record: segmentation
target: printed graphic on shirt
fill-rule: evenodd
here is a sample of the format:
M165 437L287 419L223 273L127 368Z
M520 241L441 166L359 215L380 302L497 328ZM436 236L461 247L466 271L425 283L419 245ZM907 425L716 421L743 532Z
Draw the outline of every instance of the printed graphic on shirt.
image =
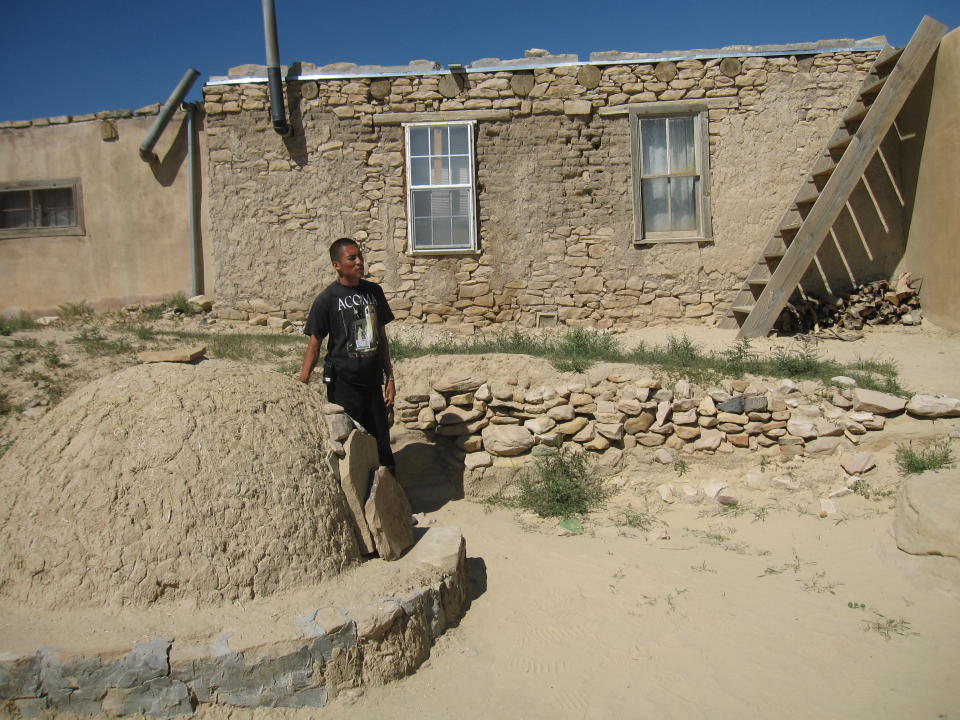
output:
M346 351L349 357L360 357L374 354L378 351L377 310L375 300L372 296L355 293L338 299L338 310L347 339Z

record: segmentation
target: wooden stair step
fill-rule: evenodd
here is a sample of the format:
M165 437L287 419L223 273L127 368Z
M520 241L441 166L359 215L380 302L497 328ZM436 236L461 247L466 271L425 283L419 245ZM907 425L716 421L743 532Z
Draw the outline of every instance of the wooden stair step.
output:
M875 62L873 68L878 74L886 73L892 70L903 54L904 48L899 48L893 49L885 56L882 52Z
M829 152L843 152L850 144L854 136L855 135L845 132L844 132L842 136L832 141L829 145Z
M812 183L807 183L794 200L794 204L797 206L809 206L814 204L820 195L820 190Z
M733 305L730 309L732 313L744 315L749 315L752 311L755 305Z
M836 168L836 161L828 155L824 155L816 162L810 176L817 178L830 177Z
M860 98L872 99L876 97L886 83L886 78L877 78L877 79L864 85L860 90L859 95Z
M763 287L770 281L771 273L767 265L763 264L757 264L749 275L746 282L751 287Z
M871 105L864 103L857 99L851 107L843 117L843 122L848 126L855 125L859 125L869 111Z

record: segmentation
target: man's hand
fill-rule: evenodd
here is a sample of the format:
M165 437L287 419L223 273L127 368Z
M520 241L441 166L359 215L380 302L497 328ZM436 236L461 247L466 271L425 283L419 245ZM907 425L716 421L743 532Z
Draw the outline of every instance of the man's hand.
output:
M391 377L387 379L384 389L384 399L386 407L392 407L396 396L396 388L394 379Z

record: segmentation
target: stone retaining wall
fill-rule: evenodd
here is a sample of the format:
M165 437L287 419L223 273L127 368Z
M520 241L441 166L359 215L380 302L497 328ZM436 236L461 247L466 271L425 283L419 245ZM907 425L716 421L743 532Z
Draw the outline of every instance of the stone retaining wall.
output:
M315 293L333 278L325 252L331 239L346 234L363 242L372 279L382 283L398 319L456 326L466 333L494 324L538 325L639 326L681 318L714 323L722 314L873 61L874 50L801 55L688 58L676 62L560 65L518 70L471 71L457 76L437 74L290 81L285 85L295 136L284 141L270 129L267 83L208 84L204 90L209 146L211 231L217 259L217 313L242 320L257 312L302 319ZM629 108L645 103L700 99L708 104L712 242L634 245ZM408 252L403 134L400 121L476 118L476 167L479 252L459 255L421 255Z
M364 686L381 684L409 674L427 659L433 641L462 616L466 599L465 544L459 528L438 526L430 528L404 561L429 574L433 581L397 597L386 597L374 605L320 608L285 624L300 628L297 636L290 637L288 630L278 630L280 639L248 647L231 646L228 635L214 635L201 639L155 639L123 652L79 656L46 648L25 656L0 659L0 701L7 703L5 709L24 717L39 716L49 711L118 716L137 713L163 717L192 713L201 702L242 707L321 707L342 692L356 692Z
M858 446L865 434L883 430L887 417L907 412L918 418L960 417L960 400L918 394L908 401L885 393L858 388L852 378L835 378L840 385L816 403L801 394L797 383L785 379L765 387L742 380L724 381L721 386L699 392L685 379L666 389L654 378L613 374L595 383L585 379L528 389L504 382L488 384L485 377L461 373L439 379L429 394L411 395L397 400L397 422L410 429L422 431L436 441L453 443L463 454L465 491L482 487L485 470L525 466L532 456L553 454L562 446L595 453L602 468L617 469L624 453L638 447L667 448L681 453L754 452L769 456L829 455L842 446Z

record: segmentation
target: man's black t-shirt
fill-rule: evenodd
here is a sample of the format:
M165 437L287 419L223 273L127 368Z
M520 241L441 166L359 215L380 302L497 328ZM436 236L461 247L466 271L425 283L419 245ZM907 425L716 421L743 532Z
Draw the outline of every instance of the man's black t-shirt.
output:
M383 369L379 348L380 328L393 320L394 316L380 286L362 279L356 287L345 286L335 281L319 294L312 304L304 334L317 336L321 341L328 336L326 369L332 369L335 378L355 385L376 386L381 384Z

